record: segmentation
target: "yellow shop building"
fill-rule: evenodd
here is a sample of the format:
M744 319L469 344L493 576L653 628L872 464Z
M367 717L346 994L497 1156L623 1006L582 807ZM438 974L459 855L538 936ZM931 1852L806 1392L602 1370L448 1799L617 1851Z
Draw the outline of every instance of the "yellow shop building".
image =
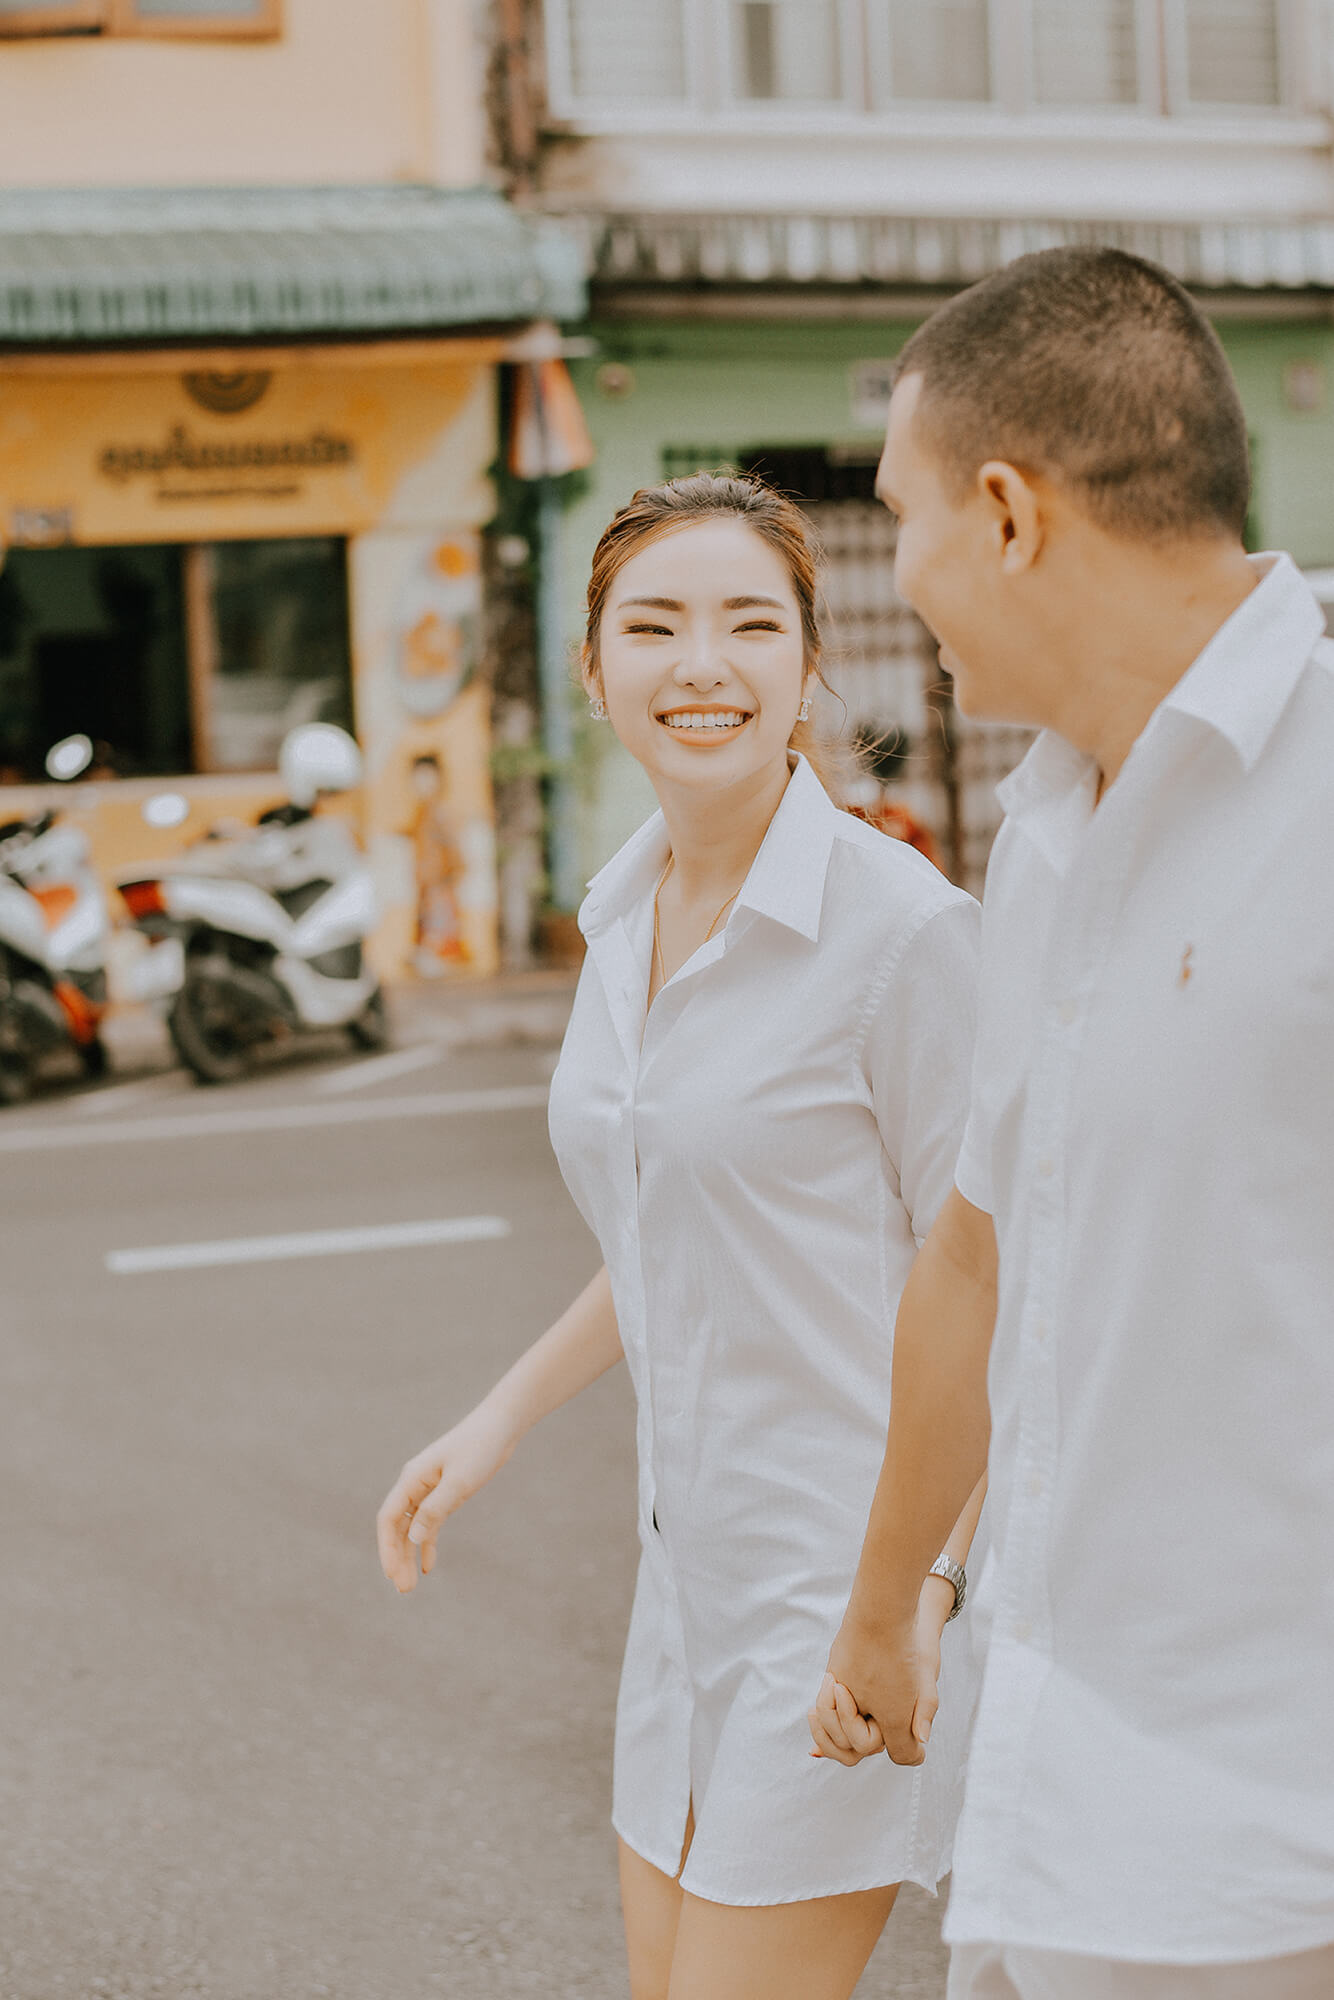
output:
M497 370L506 357L541 351L541 325L582 310L580 259L567 241L478 186L479 113L468 92L467 8L406 0L257 0L247 34L234 31L246 9L193 7L147 9L137 30L114 3L75 36L42 25L72 11L0 3L0 818L13 818L52 795L42 776L47 746L76 731L96 744L94 770L59 802L84 824L108 875L174 850L192 835L275 802L277 745L295 724L328 719L353 728L365 752L365 785L354 805L379 877L384 918L372 948L383 974L493 969L498 949L487 686L478 673L483 627L480 533L493 511ZM169 835L146 827L140 806L167 782L190 800L191 820ZM429 883L448 851L454 919L432 928ZM82 183L72 186L69 134L78 132Z

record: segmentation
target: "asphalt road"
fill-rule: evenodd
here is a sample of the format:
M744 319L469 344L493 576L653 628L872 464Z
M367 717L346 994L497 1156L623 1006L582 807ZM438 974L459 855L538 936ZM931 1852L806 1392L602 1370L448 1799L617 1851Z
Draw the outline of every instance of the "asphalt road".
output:
M372 1514L400 1461L461 1413L586 1280L597 1258L549 1157L542 1100L553 1051L532 1045L474 1049L431 1041L387 1060L300 1062L220 1094L157 1073L48 1099L0 1118L4 1279L0 1317L0 2000L308 2000L622 1999L624 1988L609 1813L611 1716L633 1573L633 1433L628 1385L618 1372L552 1419L452 1525L429 1587L400 1602L375 1564ZM861 1986L863 2000L939 2000L945 1982L935 1903L908 1891ZM378 1229L341 1255L310 1241L271 1261L253 1239ZM481 1219L466 1240L403 1243L404 1225ZM183 1247L222 1243L235 1261L169 1268Z

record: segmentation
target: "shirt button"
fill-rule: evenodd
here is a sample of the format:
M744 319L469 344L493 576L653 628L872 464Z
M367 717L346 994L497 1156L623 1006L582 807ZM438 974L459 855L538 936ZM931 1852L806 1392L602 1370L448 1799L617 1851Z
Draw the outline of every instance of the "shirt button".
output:
M1033 1329L1034 1339L1040 1345L1046 1345L1050 1331L1049 1323L1044 1319L1039 1319L1034 1324Z
M1043 1155L1037 1163L1037 1172L1039 1177L1045 1180L1051 1178L1055 1170L1055 1162L1051 1155Z
M1042 1495L1044 1488L1044 1483L1040 1475L1034 1473L1027 1480L1027 1491L1030 1497L1037 1498Z
M1068 998L1061 1002L1058 1008L1058 1019L1062 1025L1068 1027L1074 1024L1078 1013L1077 1003L1072 999Z
M1014 1628L1015 1639L1021 1644L1026 1644L1032 1639L1032 1625L1027 1619L1018 1619Z

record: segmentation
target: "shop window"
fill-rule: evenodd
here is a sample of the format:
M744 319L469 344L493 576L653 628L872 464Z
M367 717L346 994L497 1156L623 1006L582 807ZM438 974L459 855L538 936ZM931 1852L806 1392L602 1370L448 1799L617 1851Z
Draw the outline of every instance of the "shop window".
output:
M80 731L93 738L102 774L168 773L190 768L190 733L180 551L170 547L11 550L0 573L0 779L9 782L39 781L47 748L62 737Z
M221 543L188 549L185 566L196 758L203 769L237 771L273 768L284 734L303 723L328 720L350 728L350 666L344 546L339 542L322 539Z
M12 550L0 574L0 782L36 782L49 744L70 733L85 732L96 744L99 776L171 775L195 770L272 770L285 730L311 719L351 724L351 686L344 544L323 539L176 546Z

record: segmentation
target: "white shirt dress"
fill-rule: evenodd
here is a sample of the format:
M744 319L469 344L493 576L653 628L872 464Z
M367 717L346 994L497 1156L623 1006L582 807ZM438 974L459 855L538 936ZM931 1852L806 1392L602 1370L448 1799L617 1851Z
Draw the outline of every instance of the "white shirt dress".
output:
M667 1875L677 1874L691 1802L697 1827L682 1882L690 1893L722 1904L770 1906L910 1880L932 1890L948 1867L974 1685L966 1612L945 1631L941 1714L923 1768L900 1769L881 1756L852 1770L810 1757L807 1718L850 1592L885 1443L895 1309L915 1252L951 1186L966 1110L976 976L978 908L914 851L836 810L806 762L800 759L728 921L665 985L647 1015L654 887L669 851L664 821L656 814L596 878L579 918L590 947L551 1094L551 1139L571 1193L602 1247L638 1405L640 1566L617 1712L613 1821L624 1842Z

